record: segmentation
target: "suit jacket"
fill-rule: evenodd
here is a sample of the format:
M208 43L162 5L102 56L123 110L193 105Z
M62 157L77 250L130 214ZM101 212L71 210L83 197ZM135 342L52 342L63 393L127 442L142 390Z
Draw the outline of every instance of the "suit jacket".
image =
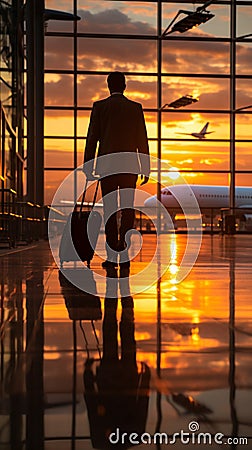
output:
M98 157L106 155L111 155L104 158L98 159L96 166L96 173L100 175L124 172L142 174L149 176L150 171L149 152L148 140L143 112L141 104L130 100L122 94L113 94L108 98L95 102L92 109L88 131L84 159L84 164L90 161L91 169L96 153L97 144L99 141L98 152Z

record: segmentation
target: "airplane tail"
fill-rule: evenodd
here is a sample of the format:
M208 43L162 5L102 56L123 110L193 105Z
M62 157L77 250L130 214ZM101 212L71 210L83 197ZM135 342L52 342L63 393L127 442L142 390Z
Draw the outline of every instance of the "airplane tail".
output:
M202 129L199 134L206 134L207 133L207 129L209 124L209 122L207 122Z

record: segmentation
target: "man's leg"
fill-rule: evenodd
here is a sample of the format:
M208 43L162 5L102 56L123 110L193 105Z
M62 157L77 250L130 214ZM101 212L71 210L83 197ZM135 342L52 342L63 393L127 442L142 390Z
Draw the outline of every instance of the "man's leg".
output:
M101 186L103 201L104 215L105 229L107 249L107 258L109 261L116 262L116 256L113 252L117 251L118 243L117 215L118 205L118 190L117 177L114 175L103 178L101 181ZM111 248L114 251L110 251Z
M121 215L121 221L119 233L120 233L120 250L123 250L125 243L125 237L126 233L134 227L135 212L133 207L134 205L134 198L135 190L137 179L137 175L131 174L122 174L120 178L119 187Z

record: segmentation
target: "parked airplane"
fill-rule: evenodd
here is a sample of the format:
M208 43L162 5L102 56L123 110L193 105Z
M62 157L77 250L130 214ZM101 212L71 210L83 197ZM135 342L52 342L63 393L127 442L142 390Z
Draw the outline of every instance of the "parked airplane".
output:
M210 208L215 208L217 209L229 207L229 186L194 185L188 185L198 201L199 209ZM166 208L181 207L175 198L182 199L187 185L174 185L172 186L166 187L161 190L161 202ZM241 208L248 209L252 208L252 187L236 187L235 192L236 207ZM152 207L157 205L157 199L156 195L149 198L145 201L144 205L148 207ZM186 195L185 200L186 202Z
M180 133L178 134L189 135L199 139L200 140L204 139L207 137L204 135L213 133L213 131L207 131L209 123L208 121L204 126L200 132L196 133L197 132L189 133Z
M210 208L214 209L229 208L229 186L189 185L190 188L197 200L201 213L207 215L210 213ZM192 195L186 185L174 185L172 186L166 187L161 190L161 202L169 211L172 217L174 218L177 212L181 211L181 207L188 208L192 203L190 199ZM244 221L252 222L252 187L236 187L235 192L235 204L236 208L241 208L245 210L251 209L251 214L242 210L240 215ZM153 207L157 206L157 196L156 195L147 199L144 204L145 207Z

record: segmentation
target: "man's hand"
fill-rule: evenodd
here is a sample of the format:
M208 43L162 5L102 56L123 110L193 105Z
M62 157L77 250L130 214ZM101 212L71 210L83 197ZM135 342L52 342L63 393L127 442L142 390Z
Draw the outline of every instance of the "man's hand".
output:
M89 168L87 168L84 166L83 165L83 169L82 169L88 181L92 181L97 180L97 177L94 176L92 172L92 171L89 170Z
M142 183L141 181L140 186L144 185L145 184L149 181L149 177L141 175L141 177Z

